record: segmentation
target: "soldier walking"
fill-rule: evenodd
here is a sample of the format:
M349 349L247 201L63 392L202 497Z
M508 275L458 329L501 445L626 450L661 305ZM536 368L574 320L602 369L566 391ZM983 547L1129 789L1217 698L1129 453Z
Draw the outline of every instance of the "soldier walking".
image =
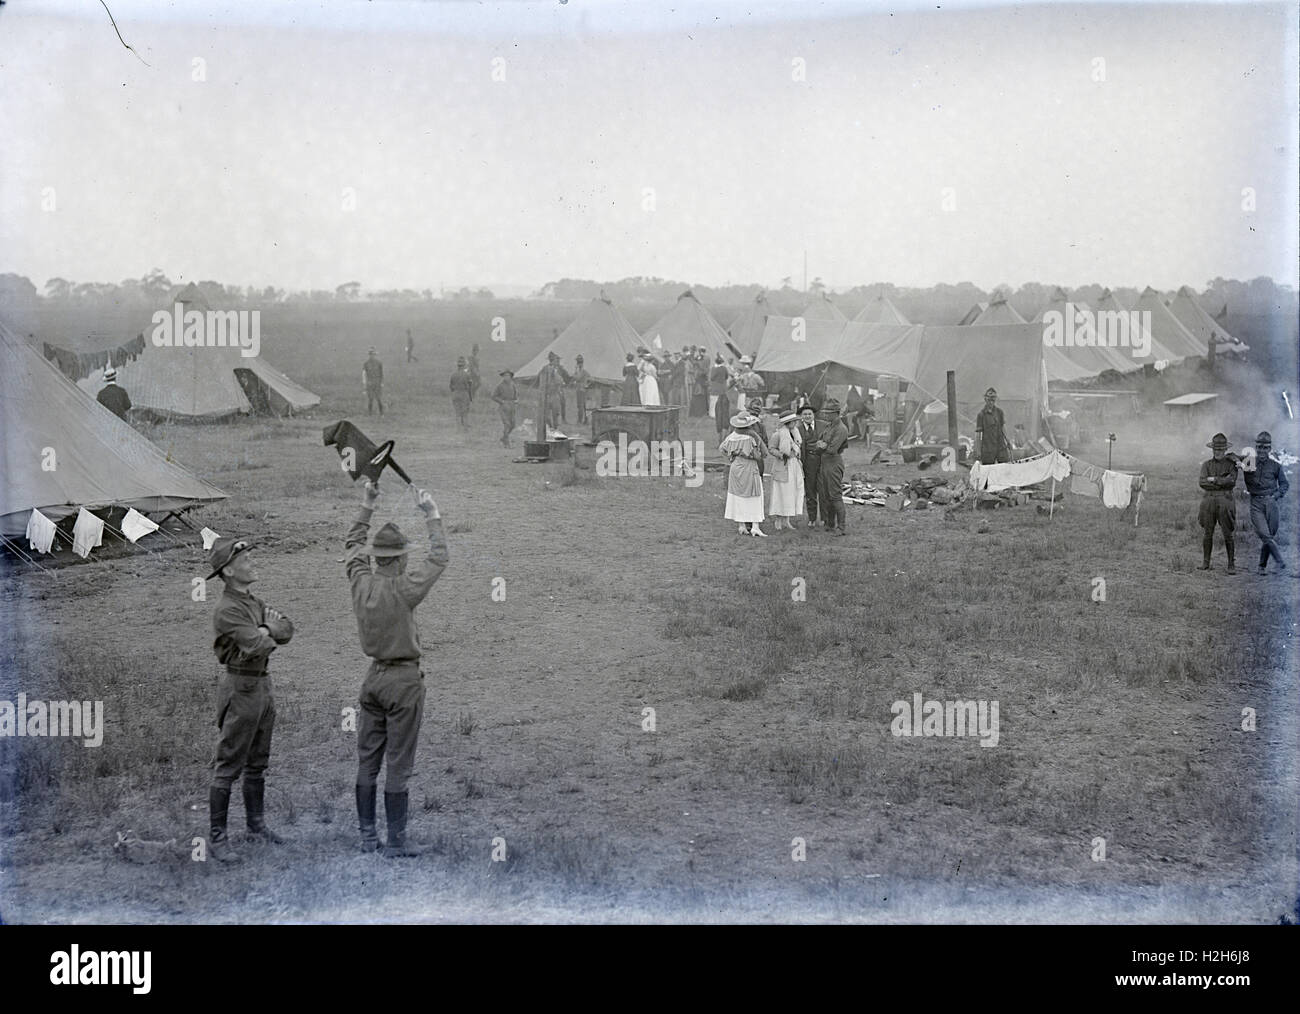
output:
M346 567L362 650L372 660L361 688L356 795L361 850L368 853L380 848L377 830L377 783L382 766L387 759L384 799L387 833L386 857L414 857L422 852L408 843L406 836L409 802L407 783L413 767L425 700L424 675L420 667L421 647L414 612L447 566L449 555L439 510L431 495L421 488L417 491L419 507L425 516L430 548L424 560L408 571L406 565L410 548L402 531L389 521L368 541L369 524L380 493L375 483L366 478L361 511L345 537Z
M1279 524L1279 502L1289 491L1289 484L1281 466L1269 456L1272 448L1271 435L1268 431L1260 431L1255 440L1256 458L1254 470L1243 470L1244 483L1250 496L1250 524L1261 541L1258 574L1265 575L1269 557L1276 559L1278 570L1285 570L1286 566L1276 541Z
M214 773L209 793L210 824L209 853L220 862L239 862L226 835L231 784L241 776L248 832L276 844L284 841L264 821L265 772L269 762L275 715L275 707L268 667L270 653L293 638L293 623L248 591L258 576L251 554L252 542L220 537L212 546L208 579L221 577L225 587L214 617L214 651L227 672L220 683L217 722L220 733L213 764Z
M509 438L516 424L516 412L518 400L518 394L514 379L513 370L503 370L499 375L503 378L493 392L492 400L497 404L502 422L503 430L500 442L503 447L510 447Z

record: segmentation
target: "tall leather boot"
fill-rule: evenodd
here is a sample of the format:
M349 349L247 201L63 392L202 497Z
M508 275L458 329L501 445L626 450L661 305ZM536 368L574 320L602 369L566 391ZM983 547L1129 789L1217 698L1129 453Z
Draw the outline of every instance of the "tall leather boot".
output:
M223 863L234 864L241 862L241 858L235 851L227 835L227 826L230 791L229 787L211 786L209 797L210 819L210 831L208 843L208 853L216 860Z
M1211 567L1211 557L1213 545L1213 537L1211 533L1203 538L1203 564L1199 569L1208 571Z
M1228 565L1227 564L1226 573L1231 575L1236 573L1235 566L1235 540L1229 534L1225 541Z
M376 831L377 786L356 784L355 788L361 851L367 853L379 850L381 846Z
M409 794L405 792L392 793L385 791L384 796L387 827L387 845L383 852L386 857L414 857L422 854L422 850L409 845L406 839L406 829L409 799Z
M286 840L268 827L264 819L264 801L265 785L263 781L250 781L246 779L243 782L243 795L246 813L246 819L249 832L265 840L275 844L284 844Z

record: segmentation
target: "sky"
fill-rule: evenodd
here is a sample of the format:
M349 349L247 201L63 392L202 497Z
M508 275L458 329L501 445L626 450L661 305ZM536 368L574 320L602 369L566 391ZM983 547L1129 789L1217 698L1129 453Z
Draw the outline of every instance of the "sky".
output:
M382 2L302 4L108 1L126 50L99 0L10 0L0 14L0 268L44 280L117 281L160 268L174 281L212 279L228 284L327 289L355 279L368 289L538 285L563 277L611 280L643 274L705 285L802 283L804 269L834 290L881 281L907 287L949 283L1200 287L1215 276L1297 283L1297 6L1026 5L815 3Z

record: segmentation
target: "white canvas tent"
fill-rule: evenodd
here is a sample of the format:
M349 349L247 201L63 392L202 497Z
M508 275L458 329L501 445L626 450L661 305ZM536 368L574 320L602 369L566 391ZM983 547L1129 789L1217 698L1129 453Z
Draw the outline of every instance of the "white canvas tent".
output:
M547 362L549 353L556 352L565 370L572 370L575 357L580 354L584 356L584 366L594 382L610 385L621 384L623 367L627 353L633 353L641 343L639 335L617 308L603 295L594 298L581 310L573 322L550 343L516 371L516 380L534 380Z
M884 294L869 302L854 316L853 321L861 323L890 324L906 325L911 323Z
M119 385L127 391L135 410L161 418L207 421L248 413L287 415L315 406L321 398L266 363L260 356L246 357L237 346L154 347L146 330L145 350L135 362L116 365ZM179 303L186 313L193 310L207 314L211 309L200 289L192 283L175 296L168 308ZM78 381L80 388L93 395L102 387L102 372Z
M169 512L225 498L226 494L169 459L159 448L73 383L54 366L0 322L0 410L3 420L3 442L0 446L0 533L9 538L22 537L33 508L56 522L83 508L131 507L143 513Z
M642 333L642 343L655 353L680 352L684 346L706 347L711 359L716 354L728 355L727 343L729 337L727 333L689 289L679 296L673 308Z

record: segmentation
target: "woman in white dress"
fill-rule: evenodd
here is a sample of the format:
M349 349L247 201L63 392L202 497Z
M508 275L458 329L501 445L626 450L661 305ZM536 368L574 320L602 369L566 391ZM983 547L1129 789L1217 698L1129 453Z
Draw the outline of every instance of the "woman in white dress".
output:
M772 479L768 514L774 518L774 530L795 530L792 519L802 514L805 508L805 483L801 461L802 441L798 428L799 416L791 412L781 417L779 426L773 435L770 444L771 456L768 460Z
M758 537L766 537L760 526L764 518L762 477L759 462L769 452L753 428L758 419L745 411L731 417L730 423L734 430L720 443L720 449L729 462L727 494L724 517L738 523L738 534L748 534Z
M642 356L642 363L639 378L639 391L642 406L661 406L660 390L657 379L657 370L652 356L645 352Z

